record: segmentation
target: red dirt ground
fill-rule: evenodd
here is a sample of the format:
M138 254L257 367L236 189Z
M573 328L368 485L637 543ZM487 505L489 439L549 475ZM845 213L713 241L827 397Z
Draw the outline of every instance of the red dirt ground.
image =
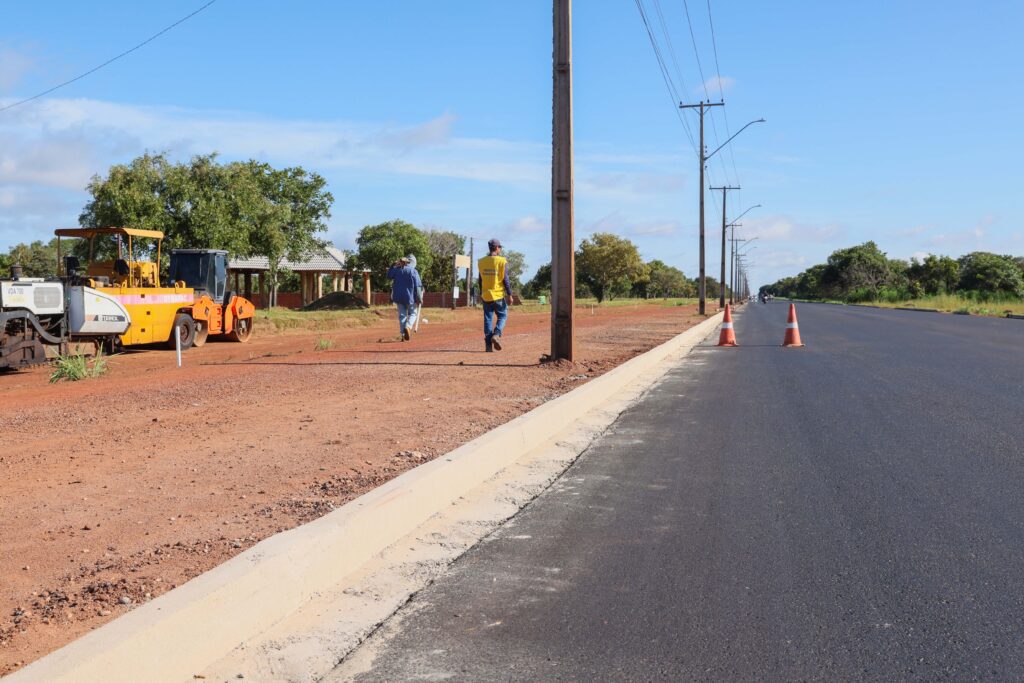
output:
M15 670L109 620L215 566L262 539L315 518L425 460L432 459L700 322L693 307L643 305L580 310L577 325L577 364L539 363L549 344L549 313L511 313L503 351L484 355L478 311L459 311L453 322L426 325L410 344L390 340L396 324L390 317L371 327L325 332L262 336L258 328L250 344L214 343L186 352L184 368L175 369L173 351L150 350L113 357L106 377L77 383L48 384L49 369L41 368L0 377L0 536L0 675ZM334 341L332 350L319 352L313 346L323 336Z

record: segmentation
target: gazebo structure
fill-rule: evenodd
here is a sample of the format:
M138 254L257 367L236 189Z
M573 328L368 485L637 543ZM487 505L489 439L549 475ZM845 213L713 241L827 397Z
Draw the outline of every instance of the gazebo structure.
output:
M330 276L330 291L354 292L355 278L362 274L364 297L367 303L371 304L372 300L369 270L353 271L346 266L347 256L343 251L329 246L322 252L297 261L282 260L279 267L298 273L300 277L300 287L299 306L305 306L325 295L324 276ZM266 275L269 271L269 261L268 257L230 258L228 265L229 282L233 283L234 290L254 302L260 307L267 307L270 298L267 289ZM257 297L253 299L253 274L257 277Z

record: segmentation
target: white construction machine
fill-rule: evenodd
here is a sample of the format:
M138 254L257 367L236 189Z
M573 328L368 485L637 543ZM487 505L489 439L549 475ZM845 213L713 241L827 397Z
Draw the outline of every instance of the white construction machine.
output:
M119 336L127 331L131 323L128 311L118 300L91 287L69 284L59 279L24 278L20 266L13 266L9 278L0 279L0 369L14 369L44 362L55 353L67 353L70 344L92 343L97 350L105 346L111 348Z

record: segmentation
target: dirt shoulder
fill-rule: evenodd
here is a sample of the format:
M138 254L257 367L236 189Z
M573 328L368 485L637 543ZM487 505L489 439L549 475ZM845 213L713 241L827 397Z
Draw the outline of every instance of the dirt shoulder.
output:
M446 312L407 343L397 342L396 324L390 317L357 329L259 336L248 344L216 343L185 353L185 368L175 368L173 351L152 350L113 357L107 377L71 384L48 384L48 370L40 369L0 377L0 423L5 438L0 467L0 675L11 671L220 563L266 537L315 518L425 460L432 459L664 341L701 320L692 306L667 307L654 304L579 311L576 365L539 363L549 344L549 314L512 312L502 352L484 354L479 311ZM320 339L330 339L331 350L315 351Z

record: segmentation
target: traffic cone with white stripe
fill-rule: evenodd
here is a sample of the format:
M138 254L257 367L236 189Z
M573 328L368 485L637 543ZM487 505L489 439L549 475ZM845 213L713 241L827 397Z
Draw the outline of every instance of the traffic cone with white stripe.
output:
M804 345L801 340L795 308L795 304L791 303L789 310L788 319L783 345L785 347L803 347Z
M726 304L725 312L720 334L718 346L734 347L738 345L733 327L730 304Z

